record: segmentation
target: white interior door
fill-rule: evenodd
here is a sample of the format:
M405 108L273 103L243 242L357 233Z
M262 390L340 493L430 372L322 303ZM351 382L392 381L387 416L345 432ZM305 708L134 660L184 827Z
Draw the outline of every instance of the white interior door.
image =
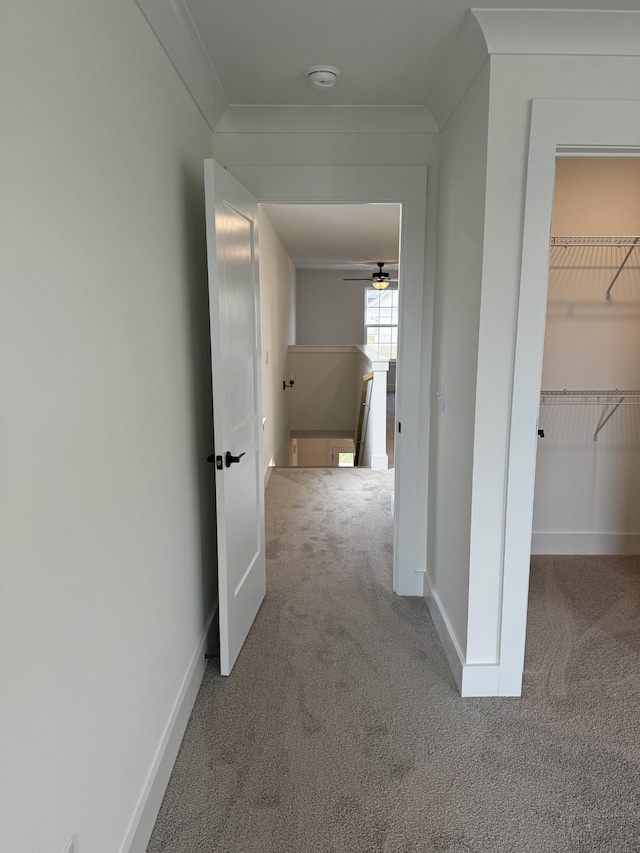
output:
M230 674L266 593L264 530L264 494L261 431L261 403L257 231L257 201L245 188L217 163L205 160L205 182L215 448L210 461L215 463L219 593L220 647L221 674Z

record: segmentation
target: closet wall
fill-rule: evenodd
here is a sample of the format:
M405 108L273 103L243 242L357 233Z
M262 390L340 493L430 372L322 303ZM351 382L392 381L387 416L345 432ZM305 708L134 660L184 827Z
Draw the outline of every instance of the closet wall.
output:
M558 158L551 242L583 245L552 245L550 256L549 288L542 385L543 390L640 390L640 246L633 249L607 300L605 295L630 246L586 245L595 241L582 238L640 235L640 158ZM640 553L640 399L631 405L628 397L594 439L594 434L613 405L585 397L583 403L542 397L539 426L546 433L538 442L532 553Z

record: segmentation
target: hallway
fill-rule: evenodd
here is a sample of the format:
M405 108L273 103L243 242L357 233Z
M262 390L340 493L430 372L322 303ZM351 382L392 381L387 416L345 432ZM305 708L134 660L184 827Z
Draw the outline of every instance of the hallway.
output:
M393 473L356 469L274 469L267 491L267 596L231 677L224 679L208 667L148 850L152 853L501 853L635 851L639 831L637 718L628 714L637 704L637 682L622 678L618 690L587 680L559 653L571 622L557 597L544 604L558 567L543 567L531 577L537 611L532 621L535 662L528 666L524 699L460 699L422 599L399 599L391 591L391 517L388 509ZM621 567L621 595L638 581Z

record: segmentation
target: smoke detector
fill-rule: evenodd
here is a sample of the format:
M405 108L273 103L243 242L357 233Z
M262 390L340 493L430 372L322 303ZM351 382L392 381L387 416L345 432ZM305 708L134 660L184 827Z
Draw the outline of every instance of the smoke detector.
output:
M319 89L327 89L333 87L340 73L339 69L335 67L326 65L314 66L306 70L306 75L308 80L313 87Z

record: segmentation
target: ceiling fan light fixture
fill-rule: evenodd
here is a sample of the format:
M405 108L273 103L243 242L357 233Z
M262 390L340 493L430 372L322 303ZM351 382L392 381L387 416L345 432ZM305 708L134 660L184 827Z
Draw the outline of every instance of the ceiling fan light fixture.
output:
M321 89L325 89L332 88L340 74L340 70L333 66L324 65L320 66L314 66L307 69L306 74L308 81L314 88Z
M380 290L386 289L389 285L389 280L382 278L374 278L372 281L372 285L375 289Z

